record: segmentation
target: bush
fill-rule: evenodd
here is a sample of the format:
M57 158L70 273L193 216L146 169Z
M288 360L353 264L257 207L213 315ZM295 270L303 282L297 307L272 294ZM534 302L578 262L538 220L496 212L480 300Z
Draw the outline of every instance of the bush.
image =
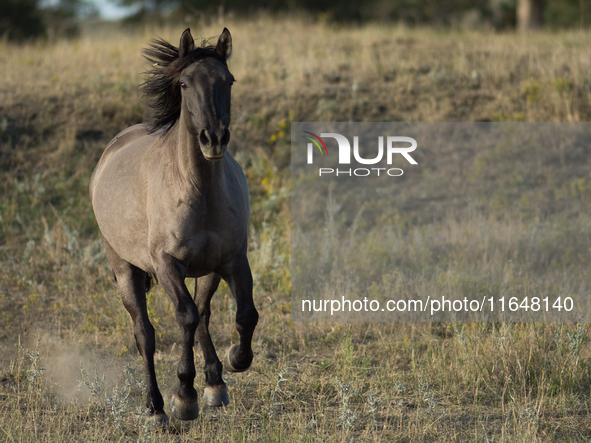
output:
M0 36L13 40L20 41L41 36L45 34L45 26L38 7L39 0L4 0L0 4Z

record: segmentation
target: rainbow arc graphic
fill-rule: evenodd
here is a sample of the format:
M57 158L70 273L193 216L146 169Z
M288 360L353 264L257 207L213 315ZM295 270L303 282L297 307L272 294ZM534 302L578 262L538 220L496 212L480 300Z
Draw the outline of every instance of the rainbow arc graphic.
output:
M304 136L307 139L311 141L317 146L320 151L321 155L323 155L325 151L327 156L328 155L328 151L326 146L322 139L317 135L308 131L302 131L302 132L309 134L315 138ZM322 147L324 147L324 151L323 153Z

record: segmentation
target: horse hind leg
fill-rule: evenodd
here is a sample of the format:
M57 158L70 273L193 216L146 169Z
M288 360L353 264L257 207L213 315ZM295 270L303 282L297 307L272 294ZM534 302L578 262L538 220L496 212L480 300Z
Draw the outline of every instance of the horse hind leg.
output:
M219 360L209 333L209 321L211 312L210 307L210 301L218 287L221 278L218 274L212 273L203 277L196 279L195 290L195 302L199 310L200 320L197 330L197 338L201 347L205 361L204 366L205 381L204 398L205 403L209 406L223 406L229 404L229 399L226 385L222 378L222 364Z
M155 372L154 362L155 344L155 332L148 316L146 298L146 290L147 274L142 270L121 259L105 239L106 251L115 276L119 293L125 307L132 318L136 345L140 354L143 358L146 373L147 387L146 405L150 412L150 416L155 427L168 427L168 418L164 412L164 403L163 398L158 388Z

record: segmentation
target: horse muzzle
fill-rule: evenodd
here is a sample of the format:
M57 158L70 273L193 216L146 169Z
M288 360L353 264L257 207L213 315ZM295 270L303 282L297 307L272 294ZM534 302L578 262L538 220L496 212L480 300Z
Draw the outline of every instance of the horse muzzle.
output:
M200 132L199 141L202 153L207 160L218 160L224 157L230 137L230 132L228 128L224 128L220 131L215 132L204 129Z

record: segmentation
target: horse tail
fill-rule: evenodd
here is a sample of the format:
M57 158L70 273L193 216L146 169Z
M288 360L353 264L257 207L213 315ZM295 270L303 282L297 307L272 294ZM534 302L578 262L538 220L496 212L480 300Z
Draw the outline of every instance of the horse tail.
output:
M153 285L158 283L158 280L156 274L146 273L145 284L145 293L149 292Z
M155 274L147 273L146 272L145 283L145 292L148 293L151 289L153 287L154 283L158 284L158 280ZM113 278L114 278L116 285L117 283L117 278L115 273L112 269Z

